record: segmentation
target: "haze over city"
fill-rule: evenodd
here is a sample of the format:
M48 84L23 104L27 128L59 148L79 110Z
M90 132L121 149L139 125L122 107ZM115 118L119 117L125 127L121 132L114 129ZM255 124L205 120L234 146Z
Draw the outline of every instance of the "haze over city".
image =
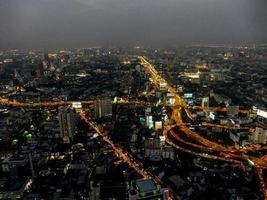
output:
M109 46L113 45L122 46L136 45L159 46L170 46L198 44L253 44L266 43L267 39L267 11L267 2L264 0L1 0L0 5L0 49L21 48L45 48L49 49L71 47L104 46Z

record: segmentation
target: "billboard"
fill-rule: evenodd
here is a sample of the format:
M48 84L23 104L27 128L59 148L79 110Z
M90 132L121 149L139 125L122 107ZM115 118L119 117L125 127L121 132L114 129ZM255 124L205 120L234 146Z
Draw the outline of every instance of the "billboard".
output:
M73 108L82 108L82 106L81 102L73 102L72 105Z
M184 96L184 98L192 98L193 96L193 94L191 93L185 93Z

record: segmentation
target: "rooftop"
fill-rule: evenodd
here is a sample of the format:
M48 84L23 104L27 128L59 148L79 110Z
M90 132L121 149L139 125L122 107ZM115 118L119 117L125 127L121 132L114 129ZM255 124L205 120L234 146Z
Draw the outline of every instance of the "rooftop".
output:
M157 190L157 186L155 182L151 179L139 179L141 180L137 180L136 183L136 187L138 191L138 192L142 193L143 192L149 192L155 190Z

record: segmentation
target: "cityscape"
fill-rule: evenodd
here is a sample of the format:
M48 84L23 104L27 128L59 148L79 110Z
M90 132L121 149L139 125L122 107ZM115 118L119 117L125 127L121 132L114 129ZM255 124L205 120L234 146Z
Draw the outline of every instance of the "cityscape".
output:
M55 34L55 41L50 39L50 34L42 33L39 38L28 34L34 39L17 42L17 34L6 35L0 28L0 195L0 199L11 200L17 199L28 200L200 200L267 200L267 42L251 42L251 40L263 41L267 38L258 33L250 38L240 33L241 40L234 42L225 35L224 42L214 42L208 39L195 44L195 38L202 40L200 36L183 36L187 44L161 40L164 44L156 42L160 39L158 33L151 33L151 39L135 37L137 42L125 42L131 40L132 29L125 32L119 43L115 37L100 35L111 40L107 43L100 43L96 37L93 45L79 37L70 38L62 45L60 38ZM112 3L74 0L84 9L97 4L99 13L111 5L119 5L121 0ZM131 13L125 19L132 23L131 12L141 3L140 16L147 3L125 2L120 9ZM16 5L26 10L30 4L24 8L19 2L9 3L4 0L0 5L0 11L11 9ZM140 24L153 27L149 11ZM170 4L169 8L162 6L165 10L172 10L172 6L184 5L182 0L177 3L167 0ZM112 19L117 7L110 6L108 16ZM38 12L30 10L22 15L41 16ZM218 37L216 30L206 32L208 37ZM38 0L44 5L51 4L51 0ZM168 32L170 40L179 36ZM114 30L110 30L110 35L120 34ZM10 31L2 17L1 23ZM263 4L258 3L259 15ZM30 28L28 32L34 35L35 30ZM26 0L34 7L36 3ZM129 25L121 23L123 29ZM122 7L127 3L132 7ZM206 4L208 0L199 0ZM75 27L70 20L70 27ZM77 16L76 21L80 20L76 11ZM10 24L14 23L12 18Z

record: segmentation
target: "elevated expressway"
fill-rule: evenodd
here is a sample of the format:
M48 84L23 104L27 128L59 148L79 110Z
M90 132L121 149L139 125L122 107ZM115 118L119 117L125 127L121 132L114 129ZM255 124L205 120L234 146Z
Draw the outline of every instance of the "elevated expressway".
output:
M201 157L211 159L224 161L235 164L238 164L242 167L248 163L248 160L252 162L255 168L256 175L257 175L260 183L260 187L263 194L265 200L267 200L267 189L266 184L263 177L263 170L267 168L267 155L260 157L252 157L249 153L253 151L257 151L267 149L267 146L259 147L253 146L242 149L237 149L233 147L227 147L212 141L210 141L190 129L190 123L184 121L185 116L188 119L192 119L192 116L189 110L186 101L182 97L177 91L177 90L170 85L143 56L137 56L141 64L146 70L154 84L158 86L164 84L166 87L166 91L170 92L174 96L175 100L175 105L173 109L172 117L176 123L176 126L166 127L162 134L166 137L166 142L168 143L176 149L188 153L197 157ZM225 112L227 108L218 108L205 108L214 111L221 111ZM251 112L250 110L242 110L239 112L247 114ZM202 124L208 126L215 126L217 125L206 124ZM201 107L195 107L195 109L206 109ZM227 126L222 128L228 128Z
M206 110L213 111L226 112L227 110L227 108L225 107L207 107L197 106L193 106L193 109L198 110ZM251 109L247 110L243 109L241 109L240 108L239 113L246 114L255 113L255 111Z
M28 108L35 107L54 107L67 106L71 105L76 102L79 102L83 104L91 104L94 102L92 101L53 101L35 102L21 102L16 100L12 100L5 98L0 97L0 105L8 107L30 107Z

